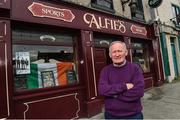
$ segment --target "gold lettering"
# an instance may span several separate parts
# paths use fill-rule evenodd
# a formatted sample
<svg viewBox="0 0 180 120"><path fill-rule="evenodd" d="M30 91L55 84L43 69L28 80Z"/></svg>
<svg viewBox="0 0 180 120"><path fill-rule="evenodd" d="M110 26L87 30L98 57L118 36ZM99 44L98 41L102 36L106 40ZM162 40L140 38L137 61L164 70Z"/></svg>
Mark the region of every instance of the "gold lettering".
<svg viewBox="0 0 180 120"><path fill-rule="evenodd" d="M45 14L49 14L53 16L60 17L64 17L64 12L59 11L45 8L42 8L42 13Z"/></svg>
<svg viewBox="0 0 180 120"><path fill-rule="evenodd" d="M114 25L113 23L114 29L114 30L118 30L118 22L117 21L113 21Z"/></svg>
<svg viewBox="0 0 180 120"><path fill-rule="evenodd" d="M87 13L83 15L85 16L83 17L85 22L90 25L88 26L91 28L93 24L95 25L97 29L101 29L94 15L94 14ZM87 19L89 15L90 19L89 20Z"/></svg>
<svg viewBox="0 0 180 120"><path fill-rule="evenodd" d="M114 27L113 24L113 20L109 21L111 22L111 28L113 31Z"/></svg>
<svg viewBox="0 0 180 120"><path fill-rule="evenodd" d="M102 24L101 17L99 17L99 26L102 28L106 28L104 24L104 27Z"/></svg>
<svg viewBox="0 0 180 120"><path fill-rule="evenodd" d="M108 27L109 25L112 26L110 21L112 21L107 18L105 18L105 24L106 28L110 28ZM111 26L111 28L112 28L112 27Z"/></svg>
<svg viewBox="0 0 180 120"><path fill-rule="evenodd" d="M42 7L42 12L43 14L47 14L47 9L43 8Z"/></svg>
<svg viewBox="0 0 180 120"><path fill-rule="evenodd" d="M90 29L91 28L94 26L98 29L107 29L119 31L122 33L125 33L126 32L126 28L124 24L124 21L117 20L107 19L109 18L104 18L100 17L96 18L94 14L89 13L85 13L83 17L85 23L89 25Z"/></svg>
<svg viewBox="0 0 180 120"><path fill-rule="evenodd" d="M123 21L120 21L120 30L123 34L124 33L126 32L126 28Z"/></svg>

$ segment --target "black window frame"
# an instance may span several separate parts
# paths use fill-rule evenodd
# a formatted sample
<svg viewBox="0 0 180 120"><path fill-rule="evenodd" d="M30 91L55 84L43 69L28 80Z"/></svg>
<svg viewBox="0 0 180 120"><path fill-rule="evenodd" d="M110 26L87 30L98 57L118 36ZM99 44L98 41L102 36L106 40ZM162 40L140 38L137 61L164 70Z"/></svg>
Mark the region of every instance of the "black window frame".
<svg viewBox="0 0 180 120"><path fill-rule="evenodd" d="M172 4L172 12L173 12L173 17L172 20L175 20L175 25L176 27L180 27L180 7L174 4ZM173 10L173 9L175 9ZM178 13L179 12L179 14ZM175 11L174 11L175 10ZM175 13L174 13L175 12Z"/></svg>
<svg viewBox="0 0 180 120"><path fill-rule="evenodd" d="M136 8L135 11L131 8L131 15L133 20L134 19L134 20L139 20L143 22L145 21L145 16L144 15L143 3L142 3L142 0L136 0L135 4L136 4ZM139 15L137 16L137 15ZM139 16L139 17L138 16Z"/></svg>
<svg viewBox="0 0 180 120"><path fill-rule="evenodd" d="M103 4L99 4L99 2L102 0L91 0L91 6L94 8L102 10L107 12L114 13L115 13L113 2L113 0L103 0L105 4L106 3L109 3L110 5L110 7L108 7Z"/></svg>

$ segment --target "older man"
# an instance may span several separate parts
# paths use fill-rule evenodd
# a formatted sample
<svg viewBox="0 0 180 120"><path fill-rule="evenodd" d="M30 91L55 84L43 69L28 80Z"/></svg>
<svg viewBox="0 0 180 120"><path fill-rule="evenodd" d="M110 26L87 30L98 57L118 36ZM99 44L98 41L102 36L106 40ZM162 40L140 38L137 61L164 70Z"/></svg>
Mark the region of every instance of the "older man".
<svg viewBox="0 0 180 120"><path fill-rule="evenodd" d="M120 41L115 41L110 44L109 51L109 55L112 60L113 64L108 65L103 68L100 75L99 86L98 85L99 93L100 95L105 96L105 119L143 119L141 100L141 98L144 94L144 80L142 72L138 65L130 62L125 59L128 53L125 43Z"/></svg>

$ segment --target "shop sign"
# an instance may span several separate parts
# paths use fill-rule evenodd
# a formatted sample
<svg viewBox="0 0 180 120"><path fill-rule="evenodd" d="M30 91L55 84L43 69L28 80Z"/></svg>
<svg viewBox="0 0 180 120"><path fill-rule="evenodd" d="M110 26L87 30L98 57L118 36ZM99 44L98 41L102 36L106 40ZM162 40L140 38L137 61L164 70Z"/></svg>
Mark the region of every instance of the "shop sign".
<svg viewBox="0 0 180 120"><path fill-rule="evenodd" d="M75 17L73 13L72 14L71 10L67 9L62 9L49 6L44 5L40 3L33 2L28 8L33 15L33 16L40 17L44 17L56 19L62 20L68 22L72 22Z"/></svg>
<svg viewBox="0 0 180 120"><path fill-rule="evenodd" d="M145 27L141 27L134 25L132 25L131 28L130 28L132 33L136 34L140 34L146 36L147 35L147 31Z"/></svg>
<svg viewBox="0 0 180 120"><path fill-rule="evenodd" d="M88 27L92 29L104 30L117 31L115 32L126 33L128 29L129 31L129 26L127 22L123 20L119 19L111 18L97 15L97 14L90 13L86 12L82 14L80 13L74 15L71 11L71 9L62 9L50 6L45 5L41 3L34 2L28 7L29 11L33 14L33 16L41 17L45 17L50 18L63 20L64 21L73 23L74 22L80 22L76 20L74 20L76 16L77 17L82 16L83 23L84 22L87 26L85 27ZM131 25L130 29L133 34L137 34L145 36L147 35L147 31L145 27L141 27L137 25ZM54 39L50 36L46 36L48 35L40 37L42 38L40 39L43 40L48 37L48 38L52 38L53 41Z"/></svg>
<svg viewBox="0 0 180 120"><path fill-rule="evenodd" d="M103 29L109 29L121 32L121 33L125 33L126 31L125 22L117 19L115 20L116 19L104 18L99 16L95 16L94 14L89 13L85 13L83 17L85 23L88 24L88 25L90 28L95 27L100 30Z"/></svg>
<svg viewBox="0 0 180 120"><path fill-rule="evenodd" d="M148 5L152 8L156 8L160 6L162 2L162 0L149 0L148 3Z"/></svg>

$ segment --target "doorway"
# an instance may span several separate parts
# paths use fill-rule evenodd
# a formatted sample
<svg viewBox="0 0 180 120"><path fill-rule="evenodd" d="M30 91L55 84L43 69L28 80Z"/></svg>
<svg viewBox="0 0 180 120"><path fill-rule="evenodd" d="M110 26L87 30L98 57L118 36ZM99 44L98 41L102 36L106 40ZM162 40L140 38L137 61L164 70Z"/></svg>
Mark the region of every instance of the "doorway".
<svg viewBox="0 0 180 120"><path fill-rule="evenodd" d="M98 85L99 81L100 73L104 66L105 66L112 63L112 62L109 56L109 52L108 48L101 48L95 47L94 50L94 59L95 69L96 81L96 85L97 85ZM98 87L98 86L95 86L97 87Z"/></svg>
<svg viewBox="0 0 180 120"><path fill-rule="evenodd" d="M174 69L175 76L178 76L178 69L177 60L176 51L175 42L173 37L170 38L171 47L172 57Z"/></svg>

